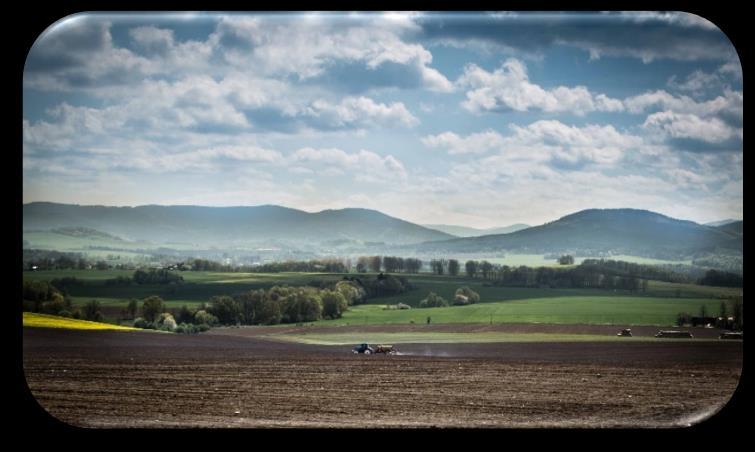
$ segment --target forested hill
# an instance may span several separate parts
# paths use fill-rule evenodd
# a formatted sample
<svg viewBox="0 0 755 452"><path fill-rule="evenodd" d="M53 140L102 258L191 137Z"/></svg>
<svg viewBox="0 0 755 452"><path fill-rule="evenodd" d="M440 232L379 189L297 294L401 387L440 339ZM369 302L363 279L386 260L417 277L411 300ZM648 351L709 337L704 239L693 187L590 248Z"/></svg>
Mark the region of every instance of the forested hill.
<svg viewBox="0 0 755 452"><path fill-rule="evenodd" d="M741 235L743 234L743 221L739 220L741 221L736 221L717 227L717 229L726 232Z"/></svg>
<svg viewBox="0 0 755 452"><path fill-rule="evenodd" d="M354 208L335 210L326 210L314 213L274 205L235 207L172 206L149 205L134 207L86 206L40 202L23 205L23 230L49 230L63 228L89 228L132 240L144 240L156 243L201 243L213 245L274 240L320 242L332 240L352 240L393 244L401 244L450 239L452 235L430 229L371 210Z"/></svg>
<svg viewBox="0 0 755 452"><path fill-rule="evenodd" d="M723 249L733 252L742 252L742 236L724 229L705 226L689 221L679 220L646 210L626 209L588 209L561 218L552 222L507 234L462 238L422 244L416 247L417 251L432 252L461 252L502 251L525 253L549 253L568 252L594 256L603 253L625 254L661 258L680 258Z"/></svg>

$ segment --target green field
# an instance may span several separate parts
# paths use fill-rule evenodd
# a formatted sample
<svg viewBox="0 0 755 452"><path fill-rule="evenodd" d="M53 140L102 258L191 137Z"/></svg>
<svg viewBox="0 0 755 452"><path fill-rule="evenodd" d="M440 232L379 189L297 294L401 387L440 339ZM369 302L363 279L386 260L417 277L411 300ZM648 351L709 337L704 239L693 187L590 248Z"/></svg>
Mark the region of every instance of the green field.
<svg viewBox="0 0 755 452"><path fill-rule="evenodd" d="M383 324L425 324L429 315L432 323L543 323L566 324L609 324L632 325L673 325L679 312L697 313L704 303L708 312L716 313L721 301L701 298L666 298L617 296L558 296L546 298L530 298L500 302L480 303L475 305L403 310L386 310L380 305L363 305L351 307L341 319L319 321L323 325L360 325Z"/></svg>
<svg viewBox="0 0 755 452"><path fill-rule="evenodd" d="M406 276L416 289L397 296L370 299L368 304L351 307L341 319L317 322L323 325L395 324L424 323L429 315L432 323L528 323L660 325L673 325L678 312L698 313L704 304L708 313L718 313L721 299L742 295L742 289L712 287L652 281L646 293L589 289L512 288L490 286L478 279L421 274ZM141 299L156 294L164 299L168 308L175 309L183 305L194 307L216 295L231 295L254 289L267 288L277 285L305 285L322 280L333 281L341 279L344 275L327 273L244 273L180 272L186 282L176 285L136 285L117 287L105 285L105 280L121 276L131 276L133 272L116 270L25 271L24 279L43 280L73 276L84 281L84 285L69 287L69 295L76 306L95 299L111 310L125 308L130 298ZM417 309L420 300L432 291L451 301L456 289L463 285L468 285L480 294L481 302L474 305L424 309ZM415 308L408 310L385 310L386 305L394 305L400 302ZM360 274L359 277L374 277L374 274Z"/></svg>
<svg viewBox="0 0 755 452"><path fill-rule="evenodd" d="M374 344L445 343L488 343L511 342L613 342L634 342L687 341L691 339L676 339L645 337L618 337L614 335L531 333L479 332L461 332L457 333L441 332L402 332L398 333L384 332L360 332L358 341ZM309 344L324 345L354 345L356 333L312 333L293 334L289 333L268 335L276 339ZM707 339L695 339L699 341Z"/></svg>

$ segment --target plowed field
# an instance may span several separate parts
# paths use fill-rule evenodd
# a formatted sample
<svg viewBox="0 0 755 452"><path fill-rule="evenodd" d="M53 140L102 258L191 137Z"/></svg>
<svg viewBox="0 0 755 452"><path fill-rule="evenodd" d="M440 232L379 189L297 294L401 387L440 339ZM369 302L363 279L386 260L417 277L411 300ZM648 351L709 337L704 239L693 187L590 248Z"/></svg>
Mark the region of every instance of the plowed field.
<svg viewBox="0 0 755 452"><path fill-rule="evenodd" d="M24 328L24 366L29 388L41 406L56 418L71 425L87 427L555 427L660 427L690 425L710 415L726 403L738 384L742 363L742 341L602 343L403 344L399 356L366 356L350 354L350 347L306 345L241 335L207 334L192 336L150 332L98 332Z"/></svg>

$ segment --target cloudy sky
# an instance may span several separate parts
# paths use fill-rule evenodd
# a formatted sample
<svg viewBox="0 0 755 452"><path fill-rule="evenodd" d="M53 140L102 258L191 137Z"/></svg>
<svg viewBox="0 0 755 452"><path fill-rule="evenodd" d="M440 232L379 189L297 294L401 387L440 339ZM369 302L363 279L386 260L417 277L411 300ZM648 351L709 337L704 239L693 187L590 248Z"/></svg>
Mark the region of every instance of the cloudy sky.
<svg viewBox="0 0 755 452"><path fill-rule="evenodd" d="M539 224L585 208L642 208L701 223L743 216L743 96L741 67L734 46L716 26L700 17L684 13L524 14L520 13L464 14L184 14L74 15L55 23L40 36L28 55L24 73L23 156L23 200L107 205L182 204L221 206L275 204L311 211L348 207L372 208L414 222L490 227L520 222Z"/></svg>

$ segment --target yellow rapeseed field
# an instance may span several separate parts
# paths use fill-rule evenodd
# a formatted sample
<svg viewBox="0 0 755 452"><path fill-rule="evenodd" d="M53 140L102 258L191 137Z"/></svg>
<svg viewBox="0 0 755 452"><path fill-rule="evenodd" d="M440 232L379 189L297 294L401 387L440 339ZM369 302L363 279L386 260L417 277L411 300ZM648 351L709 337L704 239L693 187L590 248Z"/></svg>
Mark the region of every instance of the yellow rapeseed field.
<svg viewBox="0 0 755 452"><path fill-rule="evenodd" d="M140 330L136 328L127 327L104 323L82 320L43 314L27 312L23 312L23 327L57 328L83 330L111 330L134 331Z"/></svg>

